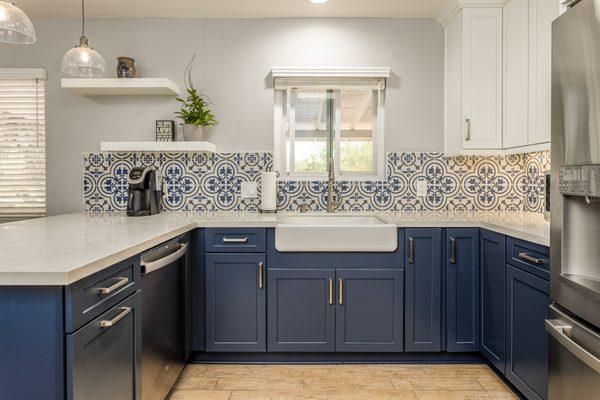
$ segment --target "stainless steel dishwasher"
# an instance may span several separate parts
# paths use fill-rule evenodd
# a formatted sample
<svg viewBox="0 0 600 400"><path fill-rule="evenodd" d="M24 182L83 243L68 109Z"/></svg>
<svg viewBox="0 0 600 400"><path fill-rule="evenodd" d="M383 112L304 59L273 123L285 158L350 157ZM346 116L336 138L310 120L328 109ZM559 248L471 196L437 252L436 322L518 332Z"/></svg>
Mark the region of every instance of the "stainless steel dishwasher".
<svg viewBox="0 0 600 400"><path fill-rule="evenodd" d="M142 365L141 372L142 400L163 400L168 394L184 368L187 356L186 345L186 328L188 324L186 318L188 308L186 286L188 243L183 239L179 238L154 249L142 255L141 262L142 284L141 298L142 314Z"/></svg>

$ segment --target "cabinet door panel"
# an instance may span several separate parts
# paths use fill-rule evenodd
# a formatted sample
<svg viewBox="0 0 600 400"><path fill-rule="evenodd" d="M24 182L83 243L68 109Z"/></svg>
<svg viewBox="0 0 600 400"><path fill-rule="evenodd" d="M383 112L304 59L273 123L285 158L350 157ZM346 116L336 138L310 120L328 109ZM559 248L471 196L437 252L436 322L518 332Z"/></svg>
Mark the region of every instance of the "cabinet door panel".
<svg viewBox="0 0 600 400"><path fill-rule="evenodd" d="M529 38L529 0L513 0L504 7L504 127L504 148L523 146L528 144L529 118L529 59L530 55Z"/></svg>
<svg viewBox="0 0 600 400"><path fill-rule="evenodd" d="M446 266L447 344L447 352L470 352L479 350L479 229L446 229Z"/></svg>
<svg viewBox="0 0 600 400"><path fill-rule="evenodd" d="M72 334L66 335L67 385L67 400L74 400L83 399L90 400L121 399L141 399L139 380L141 349L141 323L139 291ZM115 321L113 326L101 327L101 321Z"/></svg>
<svg viewBox="0 0 600 400"><path fill-rule="evenodd" d="M436 352L441 351L441 229L406 229L406 252L407 256L406 267L405 291L406 295L405 318L406 329L405 334L405 350L417 352Z"/></svg>
<svg viewBox="0 0 600 400"><path fill-rule="evenodd" d="M333 269L300 269L288 270L270 269L268 273L269 279L268 320L268 351L303 351L314 352L335 350L335 274Z"/></svg>
<svg viewBox="0 0 600 400"><path fill-rule="evenodd" d="M463 66L462 83L464 127L463 149L502 149L502 143L502 8L464 8L463 13Z"/></svg>
<svg viewBox="0 0 600 400"><path fill-rule="evenodd" d="M347 270L340 269L336 271L338 282L338 304L336 308L336 351L400 352L403 348L403 299L404 271L391 269Z"/></svg>
<svg viewBox="0 0 600 400"><path fill-rule="evenodd" d="M551 141L551 118L552 106L551 102L552 80L552 23L561 13L562 1L546 0L530 0L530 41L531 45L530 58L534 60L530 63L531 110L529 140L529 144L545 143Z"/></svg>
<svg viewBox="0 0 600 400"><path fill-rule="evenodd" d="M248 351L257 352L266 350L266 298L264 284L261 289L259 282L259 272L265 268L265 256L261 254L206 254L206 305L207 351L234 351L243 352Z"/></svg>
<svg viewBox="0 0 600 400"><path fill-rule="evenodd" d="M539 400L547 398L548 378L548 336L544 328L545 320L548 316L550 303L549 292L549 282L511 266L507 266L507 325L508 331L506 377L512 383L529 399Z"/></svg>
<svg viewBox="0 0 600 400"><path fill-rule="evenodd" d="M505 261L505 236L485 230L481 230L481 285L480 289L481 303L481 353L499 370L505 373L505 341L506 319L505 308L506 304L505 283L506 270Z"/></svg>

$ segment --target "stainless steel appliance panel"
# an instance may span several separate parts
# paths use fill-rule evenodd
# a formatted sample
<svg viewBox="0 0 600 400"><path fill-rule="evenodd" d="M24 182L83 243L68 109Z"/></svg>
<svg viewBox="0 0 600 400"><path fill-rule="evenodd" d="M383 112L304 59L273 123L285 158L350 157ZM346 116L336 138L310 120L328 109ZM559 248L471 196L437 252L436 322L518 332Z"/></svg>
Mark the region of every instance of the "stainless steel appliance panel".
<svg viewBox="0 0 600 400"><path fill-rule="evenodd" d="M600 204L595 196L597 179L591 171L597 171L600 163L600 45L600 0L583 0L577 3L553 23L552 124L552 181L560 183L551 187L551 296L554 301L574 314L596 326L600 326L600 248L597 244L600 239Z"/></svg>
<svg viewBox="0 0 600 400"><path fill-rule="evenodd" d="M141 260L142 276L142 316L142 400L164 400L184 368L187 356L186 351L186 300L185 285L187 244L174 241L143 255Z"/></svg>
<svg viewBox="0 0 600 400"><path fill-rule="evenodd" d="M600 164L600 47L597 42L600 37L600 0L582 0L553 23L553 72L554 90L552 94L557 100L552 114L558 114L553 121L553 129L561 130L563 152L565 156L565 165Z"/></svg>
<svg viewBox="0 0 600 400"><path fill-rule="evenodd" d="M597 399L600 395L600 334L592 328L585 326L553 304L550 308L550 319L546 321L546 329L550 335L549 352L550 365L549 370L550 377L549 384L549 400L585 399Z"/></svg>

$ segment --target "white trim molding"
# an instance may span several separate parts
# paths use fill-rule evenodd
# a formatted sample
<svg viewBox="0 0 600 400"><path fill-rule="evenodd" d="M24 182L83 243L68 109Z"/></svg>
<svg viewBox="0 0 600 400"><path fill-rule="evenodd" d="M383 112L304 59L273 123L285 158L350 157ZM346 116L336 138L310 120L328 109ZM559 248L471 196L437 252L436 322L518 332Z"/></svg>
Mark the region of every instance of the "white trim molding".
<svg viewBox="0 0 600 400"><path fill-rule="evenodd" d="M442 26L446 26L451 19L462 9L467 7L480 8L492 8L503 7L507 0L449 0L442 8L436 17L436 21Z"/></svg>
<svg viewBox="0 0 600 400"><path fill-rule="evenodd" d="M34 79L47 80L47 70L42 68L0 68L0 79L16 79L14 80L23 79Z"/></svg>
<svg viewBox="0 0 600 400"><path fill-rule="evenodd" d="M277 78L381 78L388 79L391 75L391 67L295 67L272 67L271 74L274 79Z"/></svg>

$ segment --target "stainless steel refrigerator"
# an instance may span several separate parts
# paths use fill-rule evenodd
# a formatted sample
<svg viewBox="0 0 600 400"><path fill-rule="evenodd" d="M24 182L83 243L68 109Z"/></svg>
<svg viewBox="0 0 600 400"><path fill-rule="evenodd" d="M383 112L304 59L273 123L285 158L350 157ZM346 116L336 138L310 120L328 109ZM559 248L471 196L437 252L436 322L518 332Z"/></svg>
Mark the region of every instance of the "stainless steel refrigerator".
<svg viewBox="0 0 600 400"><path fill-rule="evenodd" d="M552 180L551 201L551 295L553 302L545 328L550 335L549 348L549 400L578 399L600 399L600 0L571 1L568 11L553 23L552 124Z"/></svg>

